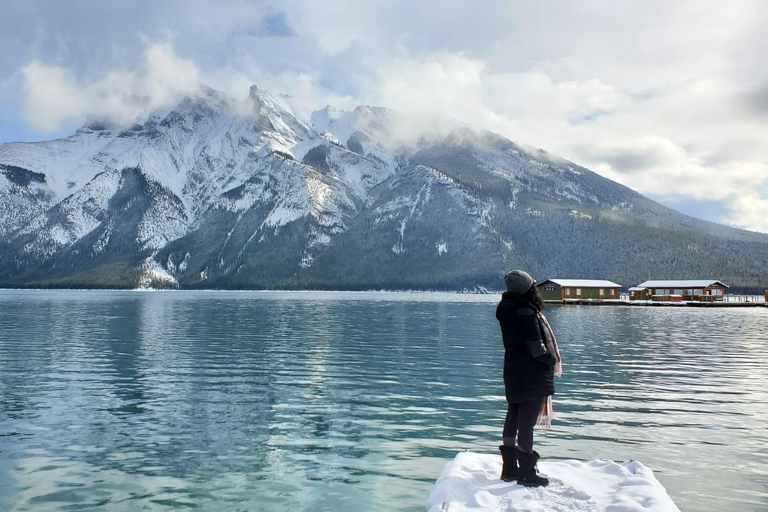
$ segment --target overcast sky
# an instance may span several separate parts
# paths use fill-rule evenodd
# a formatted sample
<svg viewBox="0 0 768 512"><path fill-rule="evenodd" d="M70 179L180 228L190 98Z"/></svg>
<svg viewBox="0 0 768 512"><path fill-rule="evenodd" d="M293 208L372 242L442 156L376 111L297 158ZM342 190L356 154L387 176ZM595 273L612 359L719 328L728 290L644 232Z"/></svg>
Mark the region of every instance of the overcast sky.
<svg viewBox="0 0 768 512"><path fill-rule="evenodd" d="M289 93L320 108L329 103L346 109L364 103L416 114L441 113L567 158L679 210L701 218L768 233L768 3L764 0L553 0L519 1L323 0L242 1L168 0L32 1L16 0L0 4L0 142L43 140L71 135L87 117L110 115L120 119L169 103L203 83L237 97L245 97L252 83L273 93Z"/></svg>

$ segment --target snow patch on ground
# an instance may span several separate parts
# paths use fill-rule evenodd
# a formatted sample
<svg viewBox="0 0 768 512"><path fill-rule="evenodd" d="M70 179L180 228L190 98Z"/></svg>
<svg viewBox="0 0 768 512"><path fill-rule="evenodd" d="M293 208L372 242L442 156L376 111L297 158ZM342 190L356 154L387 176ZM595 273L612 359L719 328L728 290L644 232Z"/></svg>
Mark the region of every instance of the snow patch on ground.
<svg viewBox="0 0 768 512"><path fill-rule="evenodd" d="M480 454L465 452L459 454L445 466L427 502L427 512L478 512L482 511L507 512L640 512L646 511L665 512L680 512L663 487L655 478L652 471L636 460L620 463L604 460L584 462L574 460L560 461L539 461L538 466L541 473L551 479L548 487L530 488L500 480L502 460L500 455Z"/></svg>
<svg viewBox="0 0 768 512"><path fill-rule="evenodd" d="M160 264L150 257L145 260L141 267L141 275L139 279L139 284L137 289L142 290L148 290L158 288L178 288L178 281L163 268Z"/></svg>
<svg viewBox="0 0 768 512"><path fill-rule="evenodd" d="M301 208L301 205L281 203L278 203L270 212L262 225L277 228L283 226L291 222L295 221L308 214L308 210Z"/></svg>
<svg viewBox="0 0 768 512"><path fill-rule="evenodd" d="M593 217L592 215L581 212L577 210L571 210L568 215L575 218L591 220Z"/></svg>

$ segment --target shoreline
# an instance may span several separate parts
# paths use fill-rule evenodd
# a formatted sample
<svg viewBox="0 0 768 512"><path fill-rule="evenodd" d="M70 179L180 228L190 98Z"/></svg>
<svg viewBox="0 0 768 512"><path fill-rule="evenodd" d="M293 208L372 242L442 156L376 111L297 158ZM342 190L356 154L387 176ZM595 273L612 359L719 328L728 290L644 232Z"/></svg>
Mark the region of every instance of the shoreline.
<svg viewBox="0 0 768 512"><path fill-rule="evenodd" d="M761 307L768 308L768 303L764 302L727 302L723 301L711 302L679 302L612 300L586 299L565 299L554 301L545 301L545 304L578 305L581 306L621 306L644 307L685 307L708 308Z"/></svg>
<svg viewBox="0 0 768 512"><path fill-rule="evenodd" d="M296 294L317 295L341 295L345 294L360 295L379 295L400 296L405 295L416 296L443 295L461 297L488 297L501 295L502 291L450 290L399 290L379 289L357 290L295 289L170 289L144 288L10 288L0 287L0 293L7 292L90 292L113 293L168 293L173 294L186 292L209 294L224 293L266 295ZM624 299L565 299L561 300L545 300L544 305L591 306L669 307L720 308L768 307L768 302L760 301L733 301L699 302L695 301L681 302L653 301L632 301Z"/></svg>

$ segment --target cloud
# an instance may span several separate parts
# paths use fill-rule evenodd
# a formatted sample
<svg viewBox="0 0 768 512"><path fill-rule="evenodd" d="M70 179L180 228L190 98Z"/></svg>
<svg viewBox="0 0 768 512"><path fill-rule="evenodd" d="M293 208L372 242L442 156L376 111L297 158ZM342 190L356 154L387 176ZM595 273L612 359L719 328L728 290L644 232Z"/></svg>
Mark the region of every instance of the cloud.
<svg viewBox="0 0 768 512"><path fill-rule="evenodd" d="M652 135L629 139L615 139L607 142L601 141L595 141L591 144L584 144L574 148L574 152L583 161L602 162L608 165L617 173L638 173L656 167L661 167L671 164L675 165L678 161L686 159L685 151L664 137Z"/></svg>
<svg viewBox="0 0 768 512"><path fill-rule="evenodd" d="M52 66L46 66L34 60L23 69L25 94L24 113L26 120L40 131L49 133L58 130L65 121L72 118L83 118L87 109L87 102L81 89L72 75L67 70Z"/></svg>
<svg viewBox="0 0 768 512"><path fill-rule="evenodd" d="M369 98L372 103L399 111L403 114L416 117L440 114L460 119L465 122L482 121L489 113L484 109L482 99L482 78L484 71L484 64L459 55L443 54L426 59L409 59L393 61L380 66L377 72L378 87Z"/></svg>
<svg viewBox="0 0 768 512"><path fill-rule="evenodd" d="M440 115L450 117L479 128L492 130L511 138L535 144L539 142L548 143L548 139L537 140L537 136L531 136L539 126L542 131L550 130L553 124L583 123L611 113L625 103L624 97L613 88L595 79L584 81L571 80L556 82L538 67L521 73L500 73L495 71L484 61L460 54L443 52L427 54L419 58L396 59L378 67L376 82L368 101L394 109L406 114L421 116Z"/></svg>
<svg viewBox="0 0 768 512"><path fill-rule="evenodd" d="M724 162L709 166L670 141L659 137L641 137L636 139L597 142L592 146L582 148L583 159L591 163L590 168L601 174L670 206L686 211L695 216L749 230L768 232L768 199L759 192L768 182L768 164L757 162Z"/></svg>
<svg viewBox="0 0 768 512"><path fill-rule="evenodd" d="M739 194L733 201L728 215L724 218L724 222L731 225L754 231L768 232L768 201L761 197L755 192L749 192L745 194Z"/></svg>
<svg viewBox="0 0 768 512"><path fill-rule="evenodd" d="M87 119L110 122L122 126L127 126L145 117L153 110L170 106L182 96L195 93L199 88L198 72L194 63L177 56L169 44L150 44L145 51L143 67L137 71L124 70L112 71L99 80L91 82L78 81L72 72L60 67L47 65L35 60L22 69L25 97L22 114L27 122L44 133L56 132L67 121L83 122Z"/></svg>

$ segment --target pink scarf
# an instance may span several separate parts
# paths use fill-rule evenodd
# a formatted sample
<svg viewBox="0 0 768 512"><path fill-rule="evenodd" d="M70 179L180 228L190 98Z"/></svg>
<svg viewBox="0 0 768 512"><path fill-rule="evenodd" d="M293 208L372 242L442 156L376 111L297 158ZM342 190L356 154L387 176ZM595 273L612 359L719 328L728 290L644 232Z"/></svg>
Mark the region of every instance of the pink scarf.
<svg viewBox="0 0 768 512"><path fill-rule="evenodd" d="M562 365L561 358L555 336L545 316L539 311L538 316L540 329L543 335L545 347L554 354L557 360L554 369L554 374L559 377L562 375ZM537 425L542 426L547 429L551 428L551 421L553 417L553 412L552 395L546 397L537 420Z"/></svg>

